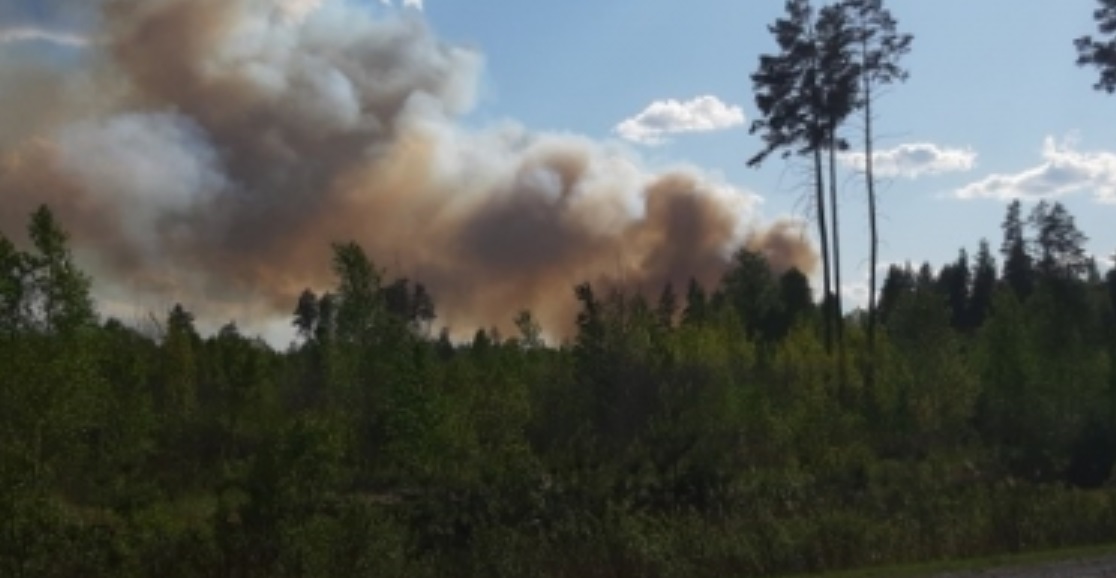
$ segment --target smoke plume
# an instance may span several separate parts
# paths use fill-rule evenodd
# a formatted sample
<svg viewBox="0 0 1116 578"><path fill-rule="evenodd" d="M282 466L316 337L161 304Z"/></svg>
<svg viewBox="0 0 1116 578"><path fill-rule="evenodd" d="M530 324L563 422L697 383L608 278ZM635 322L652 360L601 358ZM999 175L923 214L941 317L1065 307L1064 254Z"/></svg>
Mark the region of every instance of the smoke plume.
<svg viewBox="0 0 1116 578"><path fill-rule="evenodd" d="M438 304L440 323L465 332L479 326L506 325L520 308L530 308L546 327L560 331L573 316L572 286L583 281L620 284L650 292L694 278L711 284L721 276L731 251L746 244L769 255L776 269L813 269L816 256L793 223L759 224L755 199L695 169L652 172L619 146L565 134L537 134L511 123L480 130L463 129L456 120L471 109L482 60L477 53L440 42L415 12L400 17L322 0L103 0L79 66L44 65L0 50L0 85L6 107L0 114L0 232L17 237L33 207L49 202L96 273L106 299L181 301L203 318L271 319L290 313L301 290L330 286L330 242L356 240L388 273L425 283Z"/></svg>

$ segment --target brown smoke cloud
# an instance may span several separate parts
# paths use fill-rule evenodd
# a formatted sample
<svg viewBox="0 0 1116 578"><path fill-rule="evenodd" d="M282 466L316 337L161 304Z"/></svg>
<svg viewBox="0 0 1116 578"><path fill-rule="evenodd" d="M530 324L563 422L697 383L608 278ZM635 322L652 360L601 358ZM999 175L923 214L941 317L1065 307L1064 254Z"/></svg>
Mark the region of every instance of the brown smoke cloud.
<svg viewBox="0 0 1116 578"><path fill-rule="evenodd" d="M553 331L567 326L573 315L572 286L583 281L616 283L653 292L669 281L681 286L692 276L710 285L719 278L733 249L745 245L768 254L777 269L814 270L816 255L793 222L759 225L755 199L695 169L652 172L618 146L569 135L536 134L510 123L484 130L465 130L455 120L470 109L482 60L477 53L441 43L419 19L379 16L344 5L290 0L103 0L100 22L79 73L49 72L0 59L0 83L17 77L19 89L5 95L18 115L0 116L0 231L16 235L36 204L50 203L117 298L152 295L164 302L181 301L205 319L285 317L304 288L330 285L330 241L358 241L381 267L426 284L436 299L441 323L465 333L478 326L507 325L518 309L529 308Z"/></svg>

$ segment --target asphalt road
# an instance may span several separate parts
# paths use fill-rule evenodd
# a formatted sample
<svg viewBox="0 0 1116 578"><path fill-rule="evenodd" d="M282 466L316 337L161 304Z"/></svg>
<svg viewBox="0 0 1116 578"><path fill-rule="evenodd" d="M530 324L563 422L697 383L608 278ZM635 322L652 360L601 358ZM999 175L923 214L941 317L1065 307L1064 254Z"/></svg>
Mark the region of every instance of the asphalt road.
<svg viewBox="0 0 1116 578"><path fill-rule="evenodd" d="M1066 561L1023 567L1009 567L981 570L954 572L937 575L935 578L1085 578L1116 578L1116 555L1102 557Z"/></svg>

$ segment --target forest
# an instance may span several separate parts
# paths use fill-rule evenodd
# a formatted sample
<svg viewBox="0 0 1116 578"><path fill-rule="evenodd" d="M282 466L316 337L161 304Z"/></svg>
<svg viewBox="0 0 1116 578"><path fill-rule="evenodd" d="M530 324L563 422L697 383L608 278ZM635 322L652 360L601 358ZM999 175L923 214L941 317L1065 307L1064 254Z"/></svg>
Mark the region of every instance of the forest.
<svg viewBox="0 0 1116 578"><path fill-rule="evenodd" d="M805 276L794 269L776 277L762 255L742 250L716 287L664 288L656 299L583 284L572 290L580 306L576 336L560 344L547 344L529 311L518 313L515 336L482 329L467 343L432 334L437 298L407 279L389 279L355 243L333 246L334 286L319 296L308 290L291 308L299 341L281 352L229 325L210 337L198 335L191 312L177 305L147 332L97 315L90 295L91 279L75 266L66 232L46 206L29 217L27 251L0 239L0 572L5 576L762 576L1116 541L1116 427L1116 271L1103 276L1081 248L1086 238L1061 204L1038 203L1026 216L1017 201L1007 207L998 259L987 242L940 269L892 265L883 282L875 353L867 347L866 316L858 311L842 319L848 359L826 353L821 309Z"/></svg>
<svg viewBox="0 0 1116 578"><path fill-rule="evenodd" d="M142 323L103 316L94 301L94 278L78 265L67 226L45 203L27 217L26 231L0 231L0 575L7 577L493 577L622 577L779 576L1116 542L1116 269L1104 268L1086 251L1087 237L1061 202L1008 203L998 236L961 248L951 264L890 264L866 309L844 310L840 298L836 179L832 172L846 118L858 112L871 119L872 91L906 78L898 60L912 45L878 0L848 0L814 13L805 0L789 0L786 17L769 27L782 52L763 57L752 79L762 117L752 127L766 143L752 164L780 155L809 162L824 272L817 292L807 271L775 269L761 250L738 249L715 284L667 284L650 293L588 281L568 289L577 306L572 335L556 340L529 310L509 311L514 334L484 328L462 341L438 326L438 297L419 280L392 276L356 241L331 244L333 284L305 291L288 309L297 340L281 350L229 323L210 336L198 332L194 316L206 303L180 303ZM1076 42L1081 64L1102 69L1098 90L1116 91L1116 45L1083 37ZM877 269L871 122L864 127L865 180L872 222L872 270ZM1102 32L1116 31L1116 2L1104 0L1096 16Z"/></svg>

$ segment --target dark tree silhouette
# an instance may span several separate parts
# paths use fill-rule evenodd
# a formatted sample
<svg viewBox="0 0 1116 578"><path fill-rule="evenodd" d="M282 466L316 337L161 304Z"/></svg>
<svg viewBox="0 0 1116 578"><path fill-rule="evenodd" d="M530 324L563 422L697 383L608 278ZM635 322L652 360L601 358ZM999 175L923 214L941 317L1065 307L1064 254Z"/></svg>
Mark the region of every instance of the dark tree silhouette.
<svg viewBox="0 0 1116 578"><path fill-rule="evenodd" d="M656 305L644 293L576 286L577 317L564 341L548 345L528 310L513 318L518 338L503 339L497 326L451 332L413 331L433 316L434 300L417 281L384 277L358 244L334 245L335 281L290 303L303 342L278 352L231 321L213 333L181 304L168 311L155 335L113 321L46 330L46 255L64 256L61 230L42 219L23 249L0 239L0 576L426 576L577 576L597 567L617 576L654 574L668 555L674 575L715 576L730 568L758 576L834 570L1116 539L1113 470L1116 453L1116 272L1103 279L1079 249L1084 240L1066 209L1051 201L1021 217L1019 203L1009 213L1007 247L1030 259L1033 291L1025 301L999 280L988 243L941 268L893 266L883 283L876 371L863 388L825 382L836 361L825 349L808 279L794 268L778 277L763 252L738 251L710 298L695 281L684 294L667 285ZM847 327L850 359L868 360L867 344ZM49 293L69 301L73 269ZM773 552L767 535L772 522L780 526L780 544ZM716 548L693 548L695 534ZM671 328L685 299L682 327Z"/></svg>
<svg viewBox="0 0 1116 578"><path fill-rule="evenodd" d="M1002 228L1004 237L1001 247L1001 253L1004 259L1003 280L1015 293L1018 298L1022 300L1029 296L1033 288L1033 264L1032 259L1027 250L1027 242L1025 236L1023 219L1021 213L1021 204L1019 200L1014 200L1009 204Z"/></svg>
<svg viewBox="0 0 1116 578"><path fill-rule="evenodd" d="M722 290L728 304L734 308L750 338L762 337L771 337L772 314L778 302L778 286L767 261L761 254L742 249L736 253L732 266L726 274L722 283Z"/></svg>
<svg viewBox="0 0 1116 578"><path fill-rule="evenodd" d="M31 216L28 231L33 251L19 253L9 241L0 238L0 273L6 278L0 286L0 301L9 324L15 327L32 327L45 333L66 333L95 323L96 316L91 295L91 278L77 268L69 244L69 235L62 229L49 208L44 205L39 207Z"/></svg>
<svg viewBox="0 0 1116 578"><path fill-rule="evenodd" d="M950 311L950 323L953 328L960 330L965 327L968 311L971 287L971 273L967 252L962 248L959 252L958 258L954 263L944 266L940 272L937 280L938 288L947 301Z"/></svg>
<svg viewBox="0 0 1116 578"><path fill-rule="evenodd" d="M300 296L297 303L292 322L296 329L298 335L305 340L310 340L314 335L318 323L319 313L319 305L318 298L312 290L306 288Z"/></svg>
<svg viewBox="0 0 1116 578"><path fill-rule="evenodd" d="M691 278L688 284L686 296L686 304L683 310L682 317L683 324L691 325L703 323L706 319L709 305L706 293L702 286L698 283L696 279Z"/></svg>
<svg viewBox="0 0 1116 578"><path fill-rule="evenodd" d="M846 364L846 352L844 338L839 222L839 207L837 191L837 150L847 150L849 144L837 135L839 130L854 110L859 90L859 66L854 57L855 42L857 37L847 12L841 5L827 5L819 11L817 29L820 63L822 110L825 133L825 147L828 152L829 185L834 287L833 302L833 314L837 332L837 342L843 377Z"/></svg>
<svg viewBox="0 0 1116 578"><path fill-rule="evenodd" d="M838 4L831 4L818 12L817 33L821 83L822 115L825 119L825 145L829 158L829 201L831 229L830 233L833 237L834 302L838 320L843 316L840 291L840 238L837 196L837 152L847 150L848 142L838 136L839 129L853 112L858 98L860 70L854 54L857 31L853 27L847 11ZM837 346L843 343L843 324L837 323Z"/></svg>
<svg viewBox="0 0 1116 578"><path fill-rule="evenodd" d="M995 259L992 255L987 240L982 239L972 267L972 288L968 308L966 327L970 329L975 329L982 326L990 311L995 291L997 272Z"/></svg>
<svg viewBox="0 0 1116 578"><path fill-rule="evenodd" d="M0 332L9 333L15 333L20 329L25 317L23 312L25 287L24 274L24 266L25 258L6 237L0 235Z"/></svg>
<svg viewBox="0 0 1116 578"><path fill-rule="evenodd" d="M672 284L668 282L664 287L660 295L656 310L656 314L659 320L660 325L665 329L669 329L673 327L675 317L677 313L678 305L678 300Z"/></svg>
<svg viewBox="0 0 1116 578"><path fill-rule="evenodd" d="M915 278L909 263L904 266L891 265L882 285L879 308L880 319L882 323L886 324L891 314L903 298L915 289Z"/></svg>
<svg viewBox="0 0 1116 578"><path fill-rule="evenodd" d="M799 321L809 317L814 307L811 289L807 277L796 268L791 268L779 278L779 296L781 312L781 318L780 337L785 336Z"/></svg>
<svg viewBox="0 0 1116 578"><path fill-rule="evenodd" d="M751 75L757 105L763 117L753 122L749 132L760 134L764 144L763 149L748 161L749 166L758 166L772 154L778 152L785 158L796 155L812 157L813 167L814 202L821 248L823 271L823 291L827 301L834 296L831 256L826 211L823 152L830 144L831 117L836 116L829 111L825 72L826 57L812 7L808 0L788 0L785 6L786 15L768 27L779 47L778 55L761 55L758 70ZM824 317L826 350L832 352L837 310L828 307Z"/></svg>
<svg viewBox="0 0 1116 578"><path fill-rule="evenodd" d="M1075 279L1085 276L1091 264L1084 248L1088 239L1076 226L1073 217L1059 201L1052 204L1042 201L1034 208L1029 218L1029 222L1035 233L1034 241L1035 257L1038 273L1043 277L1049 279Z"/></svg>
<svg viewBox="0 0 1116 578"><path fill-rule="evenodd" d="M898 33L896 21L880 0L847 0L841 5L849 12L859 49L858 58L861 85L859 106L863 112L864 122L863 142L865 163L864 168L869 210L870 236L870 255L868 329L867 333L870 352L874 350L877 319L877 276L879 236L878 232L874 164L873 104L878 94L879 87L906 80L909 74L900 64L901 58L908 53L913 39L912 35Z"/></svg>
<svg viewBox="0 0 1116 578"><path fill-rule="evenodd" d="M1112 38L1116 33L1116 0L1099 0L1100 7L1095 10L1093 15L1100 33L1108 38L1104 40L1098 40L1088 35L1080 37L1074 41L1078 53L1077 64L1084 67L1091 66L1097 68L1099 72L1099 79L1094 85L1094 89L1110 93L1116 92L1116 38Z"/></svg>

